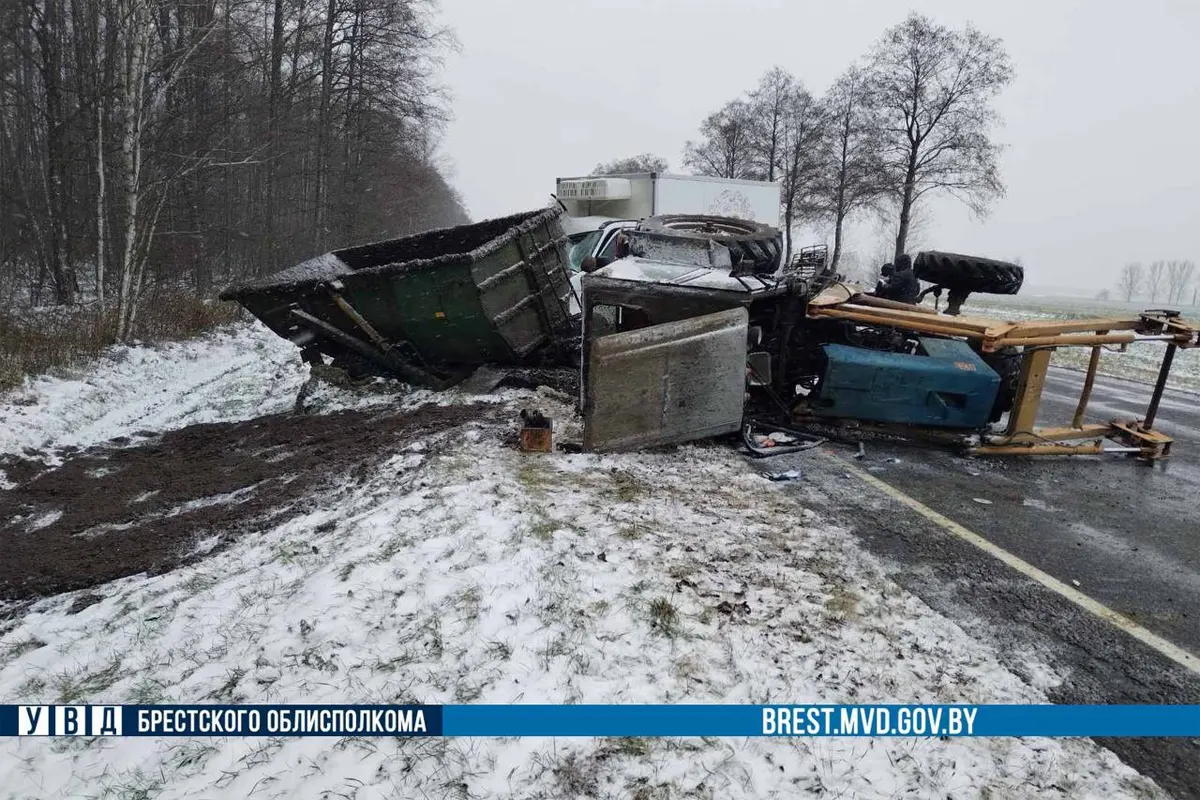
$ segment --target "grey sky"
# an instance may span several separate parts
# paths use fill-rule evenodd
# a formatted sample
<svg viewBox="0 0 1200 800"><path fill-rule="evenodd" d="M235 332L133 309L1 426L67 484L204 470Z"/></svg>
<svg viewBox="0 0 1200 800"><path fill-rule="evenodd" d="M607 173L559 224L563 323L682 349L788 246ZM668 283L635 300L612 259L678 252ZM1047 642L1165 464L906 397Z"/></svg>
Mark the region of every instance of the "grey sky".
<svg viewBox="0 0 1200 800"><path fill-rule="evenodd" d="M453 95L454 120L443 144L454 181L477 220L546 203L556 176L587 173L600 161L650 150L663 156L680 172L683 146L705 115L754 85L763 72L778 63L819 94L889 26L901 21L910 7L955 27L969 21L1004 40L1017 69L1016 81L997 104L1006 121L997 138L1008 146L1001 164L1009 192L982 223L951 203L931 203L918 246L1024 260L1030 288L1083 283L1096 289L1112 285L1123 262L1200 256L1200 161L1196 144L1200 107L1200 59L1193 48L1200 25L1200 2L971 2L935 0L904 5L878 0L832 3L777 0L606 0L600 4L566 0L442 0L442 19L456 29L462 51L447 58L445 78ZM874 225L859 225L848 246L867 255L878 248Z"/></svg>

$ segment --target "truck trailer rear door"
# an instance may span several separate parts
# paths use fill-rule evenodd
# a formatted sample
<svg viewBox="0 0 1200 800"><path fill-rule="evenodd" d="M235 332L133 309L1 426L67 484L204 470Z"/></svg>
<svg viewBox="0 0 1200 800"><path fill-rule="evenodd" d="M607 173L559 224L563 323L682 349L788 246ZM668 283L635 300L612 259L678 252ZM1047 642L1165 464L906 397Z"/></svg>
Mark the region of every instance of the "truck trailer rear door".
<svg viewBox="0 0 1200 800"><path fill-rule="evenodd" d="M584 449L591 451L615 451L682 442L737 431L741 425L745 389L748 313L740 307L698 317L601 336L589 337L585 349L587 365L584 389Z"/></svg>

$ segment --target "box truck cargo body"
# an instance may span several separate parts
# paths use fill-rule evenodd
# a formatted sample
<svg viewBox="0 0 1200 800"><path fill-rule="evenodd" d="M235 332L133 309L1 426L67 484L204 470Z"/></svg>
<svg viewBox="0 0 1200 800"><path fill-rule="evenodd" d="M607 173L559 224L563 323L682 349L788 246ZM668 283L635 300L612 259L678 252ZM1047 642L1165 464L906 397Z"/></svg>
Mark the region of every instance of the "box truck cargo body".
<svg viewBox="0 0 1200 800"><path fill-rule="evenodd" d="M593 218L638 220L662 214L708 214L753 220L778 227L780 216L780 185L774 182L754 181L657 173L637 173L625 175L566 178L557 178L556 195L578 228L597 230Z"/></svg>

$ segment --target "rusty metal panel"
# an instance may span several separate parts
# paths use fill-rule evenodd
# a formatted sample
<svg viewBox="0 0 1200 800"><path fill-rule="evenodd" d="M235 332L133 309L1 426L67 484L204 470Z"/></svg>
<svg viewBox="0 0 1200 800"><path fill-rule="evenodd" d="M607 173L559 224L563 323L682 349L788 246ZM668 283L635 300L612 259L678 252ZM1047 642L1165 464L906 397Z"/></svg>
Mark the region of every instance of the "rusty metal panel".
<svg viewBox="0 0 1200 800"><path fill-rule="evenodd" d="M626 450L698 439L739 430L742 418L745 387L748 313L741 307L698 317L600 337L590 342L585 404L584 448L596 451Z"/></svg>

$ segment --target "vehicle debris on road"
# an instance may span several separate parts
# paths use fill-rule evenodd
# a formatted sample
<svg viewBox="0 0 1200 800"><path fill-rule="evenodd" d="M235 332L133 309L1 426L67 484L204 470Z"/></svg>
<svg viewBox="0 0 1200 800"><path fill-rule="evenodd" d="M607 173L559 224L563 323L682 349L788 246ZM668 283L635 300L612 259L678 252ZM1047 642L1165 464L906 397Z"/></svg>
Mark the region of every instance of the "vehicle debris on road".
<svg viewBox="0 0 1200 800"><path fill-rule="evenodd" d="M567 253L562 221L564 204L542 210L329 253L266 278L224 291L297 346L305 360L319 367L327 356L349 375L381 374L437 389L450 388L483 365L577 367L585 451L629 450L739 433L749 453L759 457L815 446L818 435L879 435L986 455L1103 454L1106 437L1124 446L1107 449L1152 460L1167 457L1173 440L1153 427L1176 348L1200 347L1200 331L1175 311L1158 309L1120 319L1012 322L960 315L959 306L971 292L1016 294L1025 278L1022 266L983 258L928 250L912 257L912 278L952 292L948 313L862 291L832 270L824 247L805 248L785 262L779 230L750 220L694 214L663 215L621 225L618 250L577 270ZM1139 419L1084 424L1096 358L1070 425L1047 427L1036 424L1047 368L1055 348L1144 342L1166 342L1166 353L1146 413Z"/></svg>

